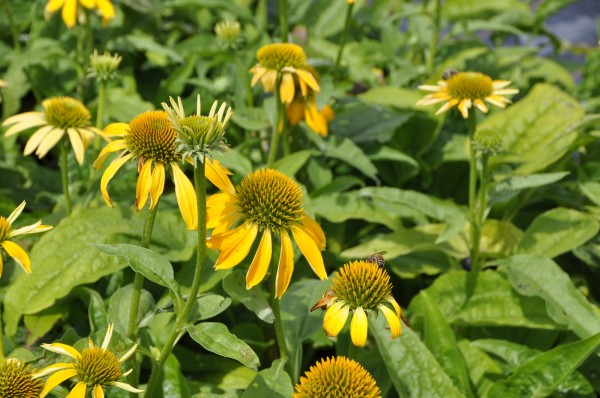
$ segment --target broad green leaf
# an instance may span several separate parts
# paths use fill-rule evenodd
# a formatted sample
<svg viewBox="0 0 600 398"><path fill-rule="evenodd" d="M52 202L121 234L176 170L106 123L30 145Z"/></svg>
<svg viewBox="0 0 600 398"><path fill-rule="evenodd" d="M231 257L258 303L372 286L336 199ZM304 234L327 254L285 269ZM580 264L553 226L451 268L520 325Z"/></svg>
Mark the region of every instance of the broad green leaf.
<svg viewBox="0 0 600 398"><path fill-rule="evenodd" d="M500 257L505 257L511 254L514 248L519 242L524 233L511 222L491 219L486 220L481 232L480 247L480 252L495 258Z"/></svg>
<svg viewBox="0 0 600 398"><path fill-rule="evenodd" d="M421 274L428 275L434 275L446 272L455 267L460 267L456 262L443 252L439 251L417 251L392 259L386 259L386 267L392 272L402 278L411 279Z"/></svg>
<svg viewBox="0 0 600 398"><path fill-rule="evenodd" d="M398 338L390 340L390 332L386 328L386 321L382 315L376 319L369 319L369 331L375 339L390 377L399 395L403 397L418 397L439 398L463 397L431 353L413 331L409 327L404 327L402 333Z"/></svg>
<svg viewBox="0 0 600 398"><path fill-rule="evenodd" d="M481 397L486 397L488 391L493 387L496 380L504 374L501 365L467 339L462 339L458 345L467 365L472 383L476 389L476 396Z"/></svg>
<svg viewBox="0 0 600 398"><path fill-rule="evenodd" d="M270 124L269 120L263 108L259 107L253 108L246 108L236 109L236 111L232 117L232 121L239 126L246 130L262 130L268 128Z"/></svg>
<svg viewBox="0 0 600 398"><path fill-rule="evenodd" d="M454 326L508 326L527 327L536 329L555 329L559 328L548 315L540 299L521 296L511 288L506 276L498 272L489 270L477 274L460 271L451 271L439 277L426 291L431 300L435 302L449 323ZM418 328L423 319L425 312L421 296L415 296L410 305L411 311L414 315L412 323Z"/></svg>
<svg viewBox="0 0 600 398"><path fill-rule="evenodd" d="M192 338L205 349L218 355L236 360L248 367L256 370L260 364L257 356L251 348L245 343L229 332L228 328L224 324L211 322L206 322L196 325L191 325L187 327L188 332Z"/></svg>
<svg viewBox="0 0 600 398"><path fill-rule="evenodd" d="M96 291L89 288L84 287L80 288L89 295L88 314L88 318L91 330L98 330L107 327L108 323L107 318L107 309L104 300L100 294Z"/></svg>
<svg viewBox="0 0 600 398"><path fill-rule="evenodd" d="M557 172L553 173L536 174L521 176L519 175L513 176L495 183L489 193L491 204L502 202L512 198L524 189L535 188L554 183L562 179L570 173L568 172Z"/></svg>
<svg viewBox="0 0 600 398"><path fill-rule="evenodd" d="M251 160L242 154L241 154L239 150L233 149L225 154L216 153L212 156L216 159L224 166L233 172L245 176L249 174L253 171L253 166Z"/></svg>
<svg viewBox="0 0 600 398"><path fill-rule="evenodd" d="M133 292L133 285L129 284L119 289L110 297L107 313L107 322L114 324L115 330L116 330L123 334L128 334L128 325L131 306L131 300ZM152 296L147 290L142 290L139 304L137 321L138 325L147 317L154 312L156 305Z"/></svg>
<svg viewBox="0 0 600 398"><path fill-rule="evenodd" d="M453 383L464 396L469 397L473 397L466 365L462 354L458 348L457 341L454 333L436 304L429 297L425 290L420 293L425 312L424 317L424 343Z"/></svg>
<svg viewBox="0 0 600 398"><path fill-rule="evenodd" d="M128 122L140 114L146 111L153 110L154 106L151 102L145 101L135 89L136 82L132 79L125 78L124 80L129 82L135 87L130 89L127 85L125 87L117 86L107 88L106 113L111 116L112 121L123 121Z"/></svg>
<svg viewBox="0 0 600 398"><path fill-rule="evenodd" d="M337 193L346 191L354 187L362 187L366 184L362 180L356 177L352 176L338 176L330 183L317 189L311 191L310 194L311 198L326 194Z"/></svg>
<svg viewBox="0 0 600 398"><path fill-rule="evenodd" d="M180 364L175 355L171 354L167 359L164 366L162 376L162 385L161 385L163 396L168 397L175 396L179 398L186 398L190 397L190 393L185 376L181 373Z"/></svg>
<svg viewBox="0 0 600 398"><path fill-rule="evenodd" d="M31 275L22 274L7 290L4 300L6 308L4 315L7 335L13 335L16 331L16 326L22 314L33 314L50 307L59 299L68 295L74 287L94 282L105 276L113 274L126 266L125 262L117 258L102 254L92 247L91 243L110 243L113 235L123 231L127 226L119 211L104 206L99 208L75 211L71 216L63 220L52 230L42 234L40 239L30 252L32 271Z"/></svg>
<svg viewBox="0 0 600 398"><path fill-rule="evenodd" d="M443 3L443 15L447 18L453 21L460 20L470 20L479 16L489 16L508 10L519 9L524 11L522 12L528 11L526 5L517 0L506 0L498 2L482 2L475 0L449 0Z"/></svg>
<svg viewBox="0 0 600 398"><path fill-rule="evenodd" d="M291 380L284 368L285 362L279 359L273 362L270 368L260 371L252 381L242 396L242 398L252 398L256 397L267 398L287 398L291 396L294 390Z"/></svg>
<svg viewBox="0 0 600 398"><path fill-rule="evenodd" d="M245 273L237 269L223 279L223 288L228 295L233 299L239 301L249 310L253 312L262 320L267 323L272 324L274 319L274 314L260 286L256 286L249 290L246 287Z"/></svg>
<svg viewBox="0 0 600 398"><path fill-rule="evenodd" d="M404 88L388 86L379 86L371 89L364 93L358 95L358 98L366 102L382 105L391 106L398 108L405 108L412 109L416 108L416 103L423 97L423 93L419 91Z"/></svg>
<svg viewBox="0 0 600 398"><path fill-rule="evenodd" d="M38 340L46 335L53 327L68 311L68 307L64 304L57 304L36 314L24 316L24 323L28 331L27 338L27 345L33 345Z"/></svg>
<svg viewBox="0 0 600 398"><path fill-rule="evenodd" d="M304 166L310 157L313 151L307 150L302 150L300 151L294 152L291 154L283 157L279 159L273 164L272 168L276 169L285 174L292 177Z"/></svg>
<svg viewBox="0 0 600 398"><path fill-rule="evenodd" d="M588 301L578 288L574 285L569 276L555 263L547 257L518 255L507 259L502 263L506 268L510 283L522 294L526 296L536 296L545 301L547 313L556 323L568 326L576 334L582 338L587 338L600 332L600 311Z"/></svg>
<svg viewBox="0 0 600 398"><path fill-rule="evenodd" d="M317 135L313 134L309 136L316 144L320 151L314 154L321 154L327 158L334 158L345 162L377 182L378 180L377 175L378 171L369 158L358 145L348 138L342 138L334 136L329 136L326 140Z"/></svg>
<svg viewBox="0 0 600 398"><path fill-rule="evenodd" d="M189 322L195 322L205 320L213 317L225 311L231 304L231 299L218 295L210 293L206 293L198 297L188 316Z"/></svg>
<svg viewBox="0 0 600 398"><path fill-rule="evenodd" d="M515 252L519 254L542 255L552 258L576 248L595 236L598 232L600 225L596 219L590 216L572 209L560 208L555 208L539 215L532 223L526 231L523 237L516 248Z"/></svg>
<svg viewBox="0 0 600 398"><path fill-rule="evenodd" d="M494 114L478 125L478 129L487 129L501 132L503 137L503 144L506 154L501 154L491 159L496 163L515 163L519 164L514 174L525 175L542 170L565 155L577 137L576 130L578 123L582 121L585 113L577 101L565 93L554 87L546 84L537 84L527 96L505 110Z"/></svg>
<svg viewBox="0 0 600 398"><path fill-rule="evenodd" d="M488 394L490 398L500 398L513 396L526 397L547 397L589 356L600 346L600 332L586 339L572 343L562 345L539 355L515 369L511 376L507 379L498 381Z"/></svg>
<svg viewBox="0 0 600 398"><path fill-rule="evenodd" d="M138 30L132 34L127 35L123 37L127 45L139 51L144 51L149 60L150 61L162 67L166 66L173 62L180 64L184 62L184 58L177 52L173 49L162 45L155 41L154 38L149 35Z"/></svg>

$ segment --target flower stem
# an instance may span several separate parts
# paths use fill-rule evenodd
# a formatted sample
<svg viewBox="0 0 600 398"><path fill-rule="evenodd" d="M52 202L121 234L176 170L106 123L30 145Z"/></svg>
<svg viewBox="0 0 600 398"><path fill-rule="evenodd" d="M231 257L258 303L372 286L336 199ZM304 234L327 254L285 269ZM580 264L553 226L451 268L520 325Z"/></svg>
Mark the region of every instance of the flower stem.
<svg viewBox="0 0 600 398"><path fill-rule="evenodd" d="M489 155L484 152L481 156L481 170L480 181L477 199L476 210L476 216L475 223L477 227L475 230L476 231L476 235L474 239L474 254L477 259L477 269L473 268L476 271L481 271L482 267L480 256L480 248L481 234L485 220L485 211L487 207L487 193L488 171L488 161Z"/></svg>
<svg viewBox="0 0 600 398"><path fill-rule="evenodd" d="M250 81L248 77L248 71L244 67L242 61L239 56L234 56L235 61L238 72L241 78L245 88L246 94L246 98L247 106L252 107L254 106L254 101L252 92L252 88L250 84Z"/></svg>
<svg viewBox="0 0 600 398"><path fill-rule="evenodd" d="M474 145L474 137L477 123L475 111L469 113L467 120L469 147L469 163L470 167L469 174L469 207L471 251L470 255L471 265L471 269L477 273L479 270L479 235L480 237L479 224L477 221L477 200L476 196L477 184L477 160Z"/></svg>
<svg viewBox="0 0 600 398"><path fill-rule="evenodd" d="M70 195L69 191L68 168L68 143L66 139L63 139L60 144L60 162L61 178L65 203L66 212L69 216L72 212L72 208Z"/></svg>
<svg viewBox="0 0 600 398"><path fill-rule="evenodd" d="M351 20L354 3L349 3L347 8L347 12L346 17L344 28L342 35L334 68L333 73L333 79L334 83L337 81L342 55L346 42L350 24Z"/></svg>
<svg viewBox="0 0 600 398"><path fill-rule="evenodd" d="M274 315L274 325L277 343L279 350L280 354L280 358L286 363L286 369L291 376L290 365L291 364L287 363L289 358L289 354L286 342L281 314L280 303L280 299L272 295L271 305ZM270 276L270 282L272 291L275 292L276 290L276 276L277 274L276 269L273 269Z"/></svg>
<svg viewBox="0 0 600 398"><path fill-rule="evenodd" d="M102 126L104 114L105 105L106 101L106 80L102 80L98 82L98 104L96 116L96 128L102 131Z"/></svg>
<svg viewBox="0 0 600 398"><path fill-rule="evenodd" d="M271 168L276 159L279 144L280 126L284 129L283 113L285 113L285 110L282 111L282 105L280 99L280 95L281 73L279 73L277 78L274 92L275 96L275 104L276 108L275 119L275 125L272 130L271 144L268 157L267 163L267 167Z"/></svg>
<svg viewBox="0 0 600 398"><path fill-rule="evenodd" d="M281 41L284 43L288 41L288 9L287 0L279 0L279 7L280 27Z"/></svg>
<svg viewBox="0 0 600 398"><path fill-rule="evenodd" d="M429 52L427 60L427 70L430 71L433 69L435 59L435 55L437 47L439 36L441 21L441 0L435 0L435 8L433 18L433 22L434 28L433 30L429 48Z"/></svg>
<svg viewBox="0 0 600 398"><path fill-rule="evenodd" d="M8 4L7 0L1 0L2 9L7 17L11 32L15 53L20 53L21 49L19 38L19 33L13 19L12 13Z"/></svg>
<svg viewBox="0 0 600 398"><path fill-rule="evenodd" d="M187 321L188 315L194 305L200 286L204 267L206 260L206 190L205 167L205 163L199 163L194 170L194 178L197 204L198 218L196 265L191 290L190 288L189 296L184 306L177 315L174 326L153 366L147 385L144 397L148 398L152 396L162 372L162 367L171 353L175 343Z"/></svg>
<svg viewBox="0 0 600 398"><path fill-rule="evenodd" d="M1 305L0 306L0 362L4 360L4 354L3 335L4 335L3 328L2 312ZM1 257L1 253L0 255Z"/></svg>

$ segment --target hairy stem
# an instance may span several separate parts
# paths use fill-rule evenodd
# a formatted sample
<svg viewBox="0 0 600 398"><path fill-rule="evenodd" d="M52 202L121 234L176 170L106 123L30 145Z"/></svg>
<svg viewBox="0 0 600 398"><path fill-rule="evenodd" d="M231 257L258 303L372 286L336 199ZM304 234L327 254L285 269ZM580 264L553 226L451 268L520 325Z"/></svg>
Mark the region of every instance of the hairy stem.
<svg viewBox="0 0 600 398"><path fill-rule="evenodd" d="M279 350L280 354L280 358L286 363L286 371L291 375L289 363L287 363L289 358L289 354L287 346L285 339L284 329L281 314L280 303L280 299L272 295L271 305L274 315L274 325L277 343ZM270 277L270 283L273 294L276 290L276 276L277 274L276 269L272 269Z"/></svg>
<svg viewBox="0 0 600 398"><path fill-rule="evenodd" d="M337 81L343 52L347 39L347 37L351 20L354 3L349 3L347 9L346 18L344 27L340 43L336 60L333 72L333 79L334 83Z"/></svg>
<svg viewBox="0 0 600 398"><path fill-rule="evenodd" d="M281 41L284 43L288 41L288 9L287 0L279 0L279 7L280 29L280 33Z"/></svg>
<svg viewBox="0 0 600 398"><path fill-rule="evenodd" d="M66 211L67 215L70 215L72 212L72 208L70 195L69 190L68 167L68 142L66 139L62 139L60 145L60 162L61 178Z"/></svg>
<svg viewBox="0 0 600 398"><path fill-rule="evenodd" d="M467 118L469 151L469 208L470 230L470 244L471 248L470 257L472 270L478 272L479 270L479 235L480 237L479 224L477 221L477 205L476 201L477 183L477 159L474 147L474 138L476 127L476 115L474 111L472 111Z"/></svg>

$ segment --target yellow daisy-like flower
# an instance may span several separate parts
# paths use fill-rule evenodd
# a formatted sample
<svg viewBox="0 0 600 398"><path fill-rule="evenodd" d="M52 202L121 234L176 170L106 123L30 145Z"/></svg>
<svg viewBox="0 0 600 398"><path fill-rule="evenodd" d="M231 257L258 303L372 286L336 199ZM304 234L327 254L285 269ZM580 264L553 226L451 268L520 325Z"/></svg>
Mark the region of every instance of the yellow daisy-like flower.
<svg viewBox="0 0 600 398"><path fill-rule="evenodd" d="M9 358L3 360L0 364L0 397L7 398L39 398L42 390L41 381L33 378L34 374L30 369L30 366L13 358Z"/></svg>
<svg viewBox="0 0 600 398"><path fill-rule="evenodd" d="M137 181L135 205L136 210L143 208L150 197L150 208L156 206L164 189L166 168L171 168L175 185L175 192L179 208L188 229L192 230L198 227L196 194L192 183L180 168L176 148L176 132L169 120L166 111L149 111L137 116L129 123L113 123L105 128L104 135L121 138L110 143L102 150L94 163L95 168L100 168L109 155L114 152L121 151L118 155L106 169L101 178L101 193L106 203L112 207L112 203L108 194L107 185L119 169L128 161L134 159L138 161L138 168L139 176ZM206 175L208 179L220 188L225 188L229 180L223 167L216 161L206 163Z"/></svg>
<svg viewBox="0 0 600 398"><path fill-rule="evenodd" d="M224 191L207 198L207 228L214 228L212 235L207 241L207 247L221 251L215 269L228 269L240 263L248 254L259 233L262 234L258 248L246 276L246 287L249 289L261 282L268 270L272 253L272 234L278 235L281 240L281 252L276 277L275 297L281 298L290 282L294 266L293 248L290 233L302 253L317 276L322 279L328 278L321 253L325 246L326 240L321 227L304 212L302 191L299 185L283 173L270 169L262 169L249 174L235 188L231 185Z"/></svg>
<svg viewBox="0 0 600 398"><path fill-rule="evenodd" d="M62 18L67 27L72 28L76 24L78 13L81 9L80 6L90 10L94 9L101 15L103 24L106 25L109 21L115 17L115 10L110 0L49 0L44 11L49 14L51 14L62 8Z"/></svg>
<svg viewBox="0 0 600 398"><path fill-rule="evenodd" d="M341 397L380 398L381 392L371 374L356 361L342 356L323 359L314 365L301 377L299 382L295 387L293 398L318 398Z"/></svg>
<svg viewBox="0 0 600 398"><path fill-rule="evenodd" d="M439 81L437 85L422 85L417 88L423 90L433 92L417 102L416 106L426 106L446 101L446 102L435 114L440 114L456 106L464 118L468 118L469 110L473 105L483 113L488 113L488 108L484 100L492 104L503 108L512 101L502 96L519 93L517 89L509 89L505 88L512 82L501 80L492 80L489 76L476 72L461 72L452 74L448 79Z"/></svg>
<svg viewBox="0 0 600 398"><path fill-rule="evenodd" d="M296 80L304 97L308 95L309 88L316 92L320 91L320 87L312 73L308 69L306 63L306 56L303 49L297 45L289 43L276 43L263 46L257 52L257 59L260 62L249 70L253 74L251 85L254 86L259 80L267 92L273 91L277 82L279 76L281 79L279 90L280 101L285 104L291 103L294 98L296 90L295 91Z"/></svg>
<svg viewBox="0 0 600 398"><path fill-rule="evenodd" d="M34 152L40 158L44 157L61 139L67 133L73 149L76 159L79 164L83 163L85 150L99 131L90 124L91 116L90 112L79 100L69 97L54 97L41 102L45 112L27 112L10 117L4 121L3 126L13 125L6 131L5 136L11 136L34 127L38 128L32 135L26 144L23 155L28 155Z"/></svg>
<svg viewBox="0 0 600 398"><path fill-rule="evenodd" d="M324 296L312 307L311 311L320 308L326 309L324 320L324 328L328 336L337 336L344 326L351 311L353 312L350 328L351 342L356 346L361 347L366 343L368 327L368 314L382 312L389 324L392 338L398 337L401 333L402 328L400 320L402 316L401 308L391 294L392 287L389 276L386 270L379 267L377 263L359 260L345 264L332 281L332 289L326 292Z"/></svg>
<svg viewBox="0 0 600 398"><path fill-rule="evenodd" d="M36 373L35 378L51 375L47 380L39 397L43 398L52 390L67 379L76 378L76 383L67 397L74 398L85 398L88 388L92 389L92 398L104 398L104 387L114 386L129 392L138 393L143 391L119 380L128 375L131 371L123 373L120 365L129 358L136 351L137 343L119 359L108 347L113 333L113 325L110 323L101 347L94 346L93 341L89 338L89 347L83 349L80 354L74 347L62 343L42 344L43 348L55 353L71 357L75 361L64 363L56 363L45 368Z"/></svg>
<svg viewBox="0 0 600 398"><path fill-rule="evenodd" d="M29 255L20 246L10 240L16 236L43 232L52 229L53 226L43 225L41 220L31 225L22 227L17 229L13 229L13 224L23 210L27 202L24 201L6 218L0 215L0 245L8 255L14 259L22 268L27 274L31 274L30 260ZM0 252L0 277L2 274L3 266L2 256Z"/></svg>

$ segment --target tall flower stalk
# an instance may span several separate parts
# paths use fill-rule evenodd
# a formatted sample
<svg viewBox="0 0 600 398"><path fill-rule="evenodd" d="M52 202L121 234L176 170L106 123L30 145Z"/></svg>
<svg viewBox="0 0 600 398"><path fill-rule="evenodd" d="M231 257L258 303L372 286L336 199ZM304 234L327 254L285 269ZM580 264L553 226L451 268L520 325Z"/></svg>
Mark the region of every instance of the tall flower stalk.
<svg viewBox="0 0 600 398"><path fill-rule="evenodd" d="M343 53L346 42L349 29L352 18L352 14L355 3L355 0L348 0L348 5L347 9L345 22L341 39L339 46L335 64L333 71L333 79L334 83L337 81Z"/></svg>
<svg viewBox="0 0 600 398"><path fill-rule="evenodd" d="M279 5L280 33L281 41L284 43L288 41L288 34L289 30L288 23L288 7L287 0L279 0Z"/></svg>

